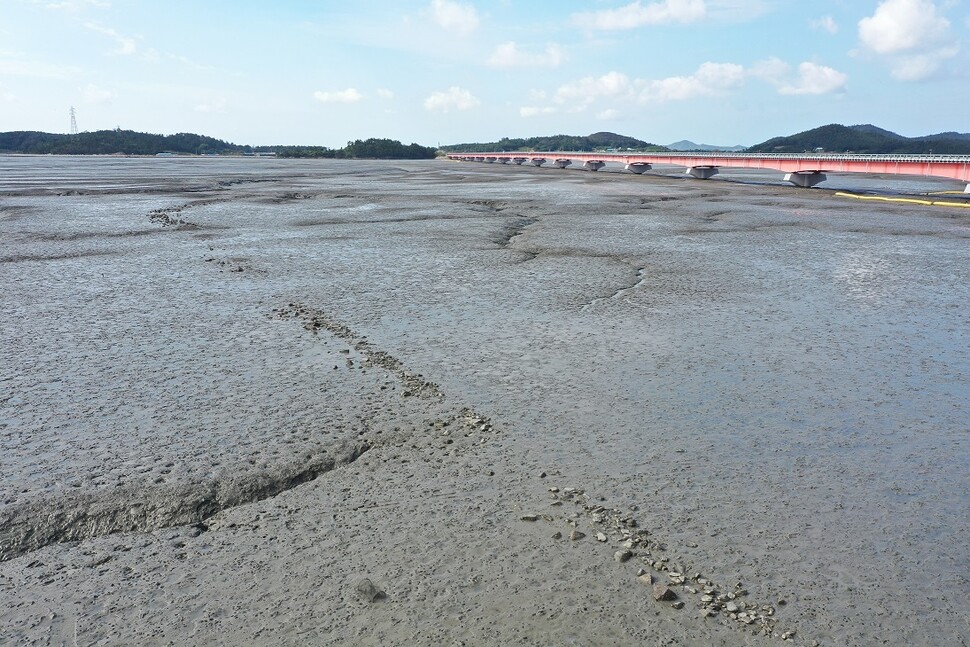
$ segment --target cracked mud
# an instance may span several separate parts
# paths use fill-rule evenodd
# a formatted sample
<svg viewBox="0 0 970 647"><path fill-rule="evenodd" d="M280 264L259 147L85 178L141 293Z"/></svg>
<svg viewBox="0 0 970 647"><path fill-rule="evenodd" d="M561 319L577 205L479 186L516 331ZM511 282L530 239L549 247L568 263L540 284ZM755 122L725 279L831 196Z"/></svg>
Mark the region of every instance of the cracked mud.
<svg viewBox="0 0 970 647"><path fill-rule="evenodd" d="M966 212L843 202L827 191L650 176L432 162L0 158L0 270L4 277L0 395L0 644L92 644L535 644L796 645L968 644L967 407L970 370L970 258Z"/></svg>

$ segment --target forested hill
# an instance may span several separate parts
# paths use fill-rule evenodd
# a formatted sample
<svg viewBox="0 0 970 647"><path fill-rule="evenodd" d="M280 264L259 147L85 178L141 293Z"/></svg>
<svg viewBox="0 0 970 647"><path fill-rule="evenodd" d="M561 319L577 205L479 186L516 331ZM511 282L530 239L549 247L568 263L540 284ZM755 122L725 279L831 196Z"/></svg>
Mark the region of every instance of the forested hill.
<svg viewBox="0 0 970 647"><path fill-rule="evenodd" d="M609 149L647 151L658 151L667 150L663 147L633 138L609 132L598 132L587 136L560 135L525 138L503 138L497 142L483 143L467 143L444 146L441 149L450 152L534 151L588 151Z"/></svg>
<svg viewBox="0 0 970 647"><path fill-rule="evenodd" d="M794 153L811 152L819 149L832 153L849 152L867 154L970 154L970 134L950 132L911 138L869 124L850 126L831 124L785 137L777 137L748 148L748 152L763 153Z"/></svg>
<svg viewBox="0 0 970 647"><path fill-rule="evenodd" d="M171 135L161 135L122 130L108 130L80 133L76 135L54 134L32 131L0 132L0 153L99 155L119 154L134 155L154 155L162 152L185 154L246 154L256 152L272 152L281 157L380 159L434 159L437 149L416 144L405 145L395 140L374 138L349 142L346 147L338 149L316 146L242 146L205 136L186 133Z"/></svg>
<svg viewBox="0 0 970 647"><path fill-rule="evenodd" d="M106 130L80 133L76 135L54 134L32 131L0 132L0 152L38 154L115 154L152 155L163 152L199 154L214 153L224 154L246 152L249 147L235 145L214 138L188 133L165 135L143 133L127 130Z"/></svg>

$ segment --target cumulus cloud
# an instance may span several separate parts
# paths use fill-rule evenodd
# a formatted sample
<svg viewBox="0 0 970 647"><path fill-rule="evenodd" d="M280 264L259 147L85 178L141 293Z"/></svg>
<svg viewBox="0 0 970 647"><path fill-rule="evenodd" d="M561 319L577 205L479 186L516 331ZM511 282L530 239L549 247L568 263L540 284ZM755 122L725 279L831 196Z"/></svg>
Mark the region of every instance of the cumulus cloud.
<svg viewBox="0 0 970 647"><path fill-rule="evenodd" d="M382 99L393 99L394 95L393 91L383 88L379 88L376 92L378 96Z"/></svg>
<svg viewBox="0 0 970 647"><path fill-rule="evenodd" d="M82 73L78 68L70 66L60 66L27 59L17 52L0 52L0 75L22 76L35 78L52 79L70 79L76 77Z"/></svg>
<svg viewBox="0 0 970 647"><path fill-rule="evenodd" d="M318 101L325 103L355 103L363 99L363 95L356 89L351 87L343 90L333 91L316 91L313 96Z"/></svg>
<svg viewBox="0 0 970 647"><path fill-rule="evenodd" d="M573 102L582 105L588 105L602 98L614 98L632 94L633 84L628 76L620 72L612 71L600 77L585 77L560 86L555 93L554 101L561 104Z"/></svg>
<svg viewBox="0 0 970 647"><path fill-rule="evenodd" d="M875 54L886 57L896 78L909 81L920 80L934 74L942 62L956 55L959 51L950 38L950 23L933 0L884 0L877 7L873 15L859 20L858 31L860 40L867 49Z"/></svg>
<svg viewBox="0 0 970 647"><path fill-rule="evenodd" d="M215 100L196 105L194 109L197 112L209 114L221 114L226 112L227 104L227 100L223 97L215 99Z"/></svg>
<svg viewBox="0 0 970 647"><path fill-rule="evenodd" d="M519 109L520 116L526 118L545 115L553 114L557 112L557 108L548 106L543 107L529 106L524 106Z"/></svg>
<svg viewBox="0 0 970 647"><path fill-rule="evenodd" d="M574 24L581 27L603 30L612 30L631 29L651 25L674 23L690 23L704 19L707 14L706 0L660 0L643 4L640 0L636 0L630 4L613 9L573 14L572 19Z"/></svg>
<svg viewBox="0 0 970 647"><path fill-rule="evenodd" d="M431 9L435 22L445 30L454 32L460 35L466 35L474 31L479 26L479 17L474 6L448 0L432 0Z"/></svg>
<svg viewBox="0 0 970 647"><path fill-rule="evenodd" d="M831 16L827 15L811 21L811 25L814 29L826 32L835 35L838 31L838 25L834 19Z"/></svg>
<svg viewBox="0 0 970 647"><path fill-rule="evenodd" d="M605 109L596 114L596 119L604 121L610 121L615 119L620 115L619 111L615 109Z"/></svg>
<svg viewBox="0 0 970 647"><path fill-rule="evenodd" d="M521 50L513 40L497 46L487 62L490 66L502 68L523 67L539 67L554 68L560 66L565 60L565 54L562 48L555 44L549 44L543 53L531 53Z"/></svg>
<svg viewBox="0 0 970 647"><path fill-rule="evenodd" d="M719 95L744 84L746 74L743 66L731 63L704 62L691 76L676 76L645 82L639 94L640 102L645 103L688 100L696 97Z"/></svg>
<svg viewBox="0 0 970 647"><path fill-rule="evenodd" d="M93 22L88 22L84 24L85 28L113 39L118 45L118 49L113 53L125 55L132 55L136 53L137 49L137 44L134 38L127 37L122 35L115 30Z"/></svg>
<svg viewBox="0 0 970 647"><path fill-rule="evenodd" d="M463 111L471 109L479 105L480 101L467 90L456 86L452 86L446 91L435 92L425 100L424 105L428 111L442 113L447 113L453 110Z"/></svg>
<svg viewBox="0 0 970 647"><path fill-rule="evenodd" d="M114 92L97 86L93 84L87 84L82 91L82 97L85 102L91 104L105 104L110 102L118 95Z"/></svg>
<svg viewBox="0 0 970 647"><path fill-rule="evenodd" d="M748 72L750 76L759 78L775 86L779 94L786 95L820 95L843 91L848 80L848 75L830 67L811 62L803 62L799 64L797 73L793 73L791 66L787 63L777 58L771 58L759 62L750 68Z"/></svg>
<svg viewBox="0 0 970 647"><path fill-rule="evenodd" d="M847 75L832 68L811 62L802 62L799 66L798 78L794 82L782 85L777 92L784 95L816 95L829 94L844 89L848 79Z"/></svg>

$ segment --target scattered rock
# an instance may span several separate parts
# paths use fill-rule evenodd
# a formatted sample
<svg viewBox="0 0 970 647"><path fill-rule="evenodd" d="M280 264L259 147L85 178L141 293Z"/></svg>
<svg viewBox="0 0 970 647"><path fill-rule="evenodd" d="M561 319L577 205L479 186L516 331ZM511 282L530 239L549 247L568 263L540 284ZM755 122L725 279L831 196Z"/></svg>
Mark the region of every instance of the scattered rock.
<svg viewBox="0 0 970 647"><path fill-rule="evenodd" d="M585 533L575 529L573 529L570 533L569 537L571 541L576 541L581 539L585 537Z"/></svg>
<svg viewBox="0 0 970 647"><path fill-rule="evenodd" d="M627 561L633 557L633 553L628 550L622 550L620 551L616 551L613 556L615 561L622 563Z"/></svg>
<svg viewBox="0 0 970 647"><path fill-rule="evenodd" d="M682 609L684 606L684 602L680 600L678 600L673 602L671 606L675 609Z"/></svg>
<svg viewBox="0 0 970 647"><path fill-rule="evenodd" d="M609 539L608 538L605 534L601 532L596 532L596 537L597 541L601 542L605 542Z"/></svg>
<svg viewBox="0 0 970 647"><path fill-rule="evenodd" d="M638 576L637 581L644 585L649 586L653 584L653 578L651 574L648 573L644 573Z"/></svg>
<svg viewBox="0 0 970 647"><path fill-rule="evenodd" d="M554 540L558 540L562 538L562 533L558 531L552 535L552 537Z"/></svg>
<svg viewBox="0 0 970 647"><path fill-rule="evenodd" d="M665 584L659 582L653 585L653 595L656 601L672 601L677 599L677 594Z"/></svg>
<svg viewBox="0 0 970 647"><path fill-rule="evenodd" d="M520 517L522 521L534 522L538 520L539 516L534 514L525 514Z"/></svg>
<svg viewBox="0 0 970 647"><path fill-rule="evenodd" d="M374 602L386 598L385 592L376 587L370 579L364 578L358 582L356 589L360 597L367 602Z"/></svg>

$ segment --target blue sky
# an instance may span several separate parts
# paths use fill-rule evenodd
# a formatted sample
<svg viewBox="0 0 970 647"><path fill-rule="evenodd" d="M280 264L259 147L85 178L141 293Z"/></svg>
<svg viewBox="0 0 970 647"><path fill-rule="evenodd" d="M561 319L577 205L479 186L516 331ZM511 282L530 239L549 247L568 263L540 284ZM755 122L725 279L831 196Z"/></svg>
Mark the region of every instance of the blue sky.
<svg viewBox="0 0 970 647"><path fill-rule="evenodd" d="M276 1L0 0L0 130L69 131L69 108L74 105L80 130L115 128L161 133L196 132L239 143L341 145L356 138L385 137L430 145L560 133L583 134L607 129L663 145L681 139L725 145L754 143L829 123L872 123L911 136L951 130L970 131L969 0L520 0L430 0Z"/></svg>

